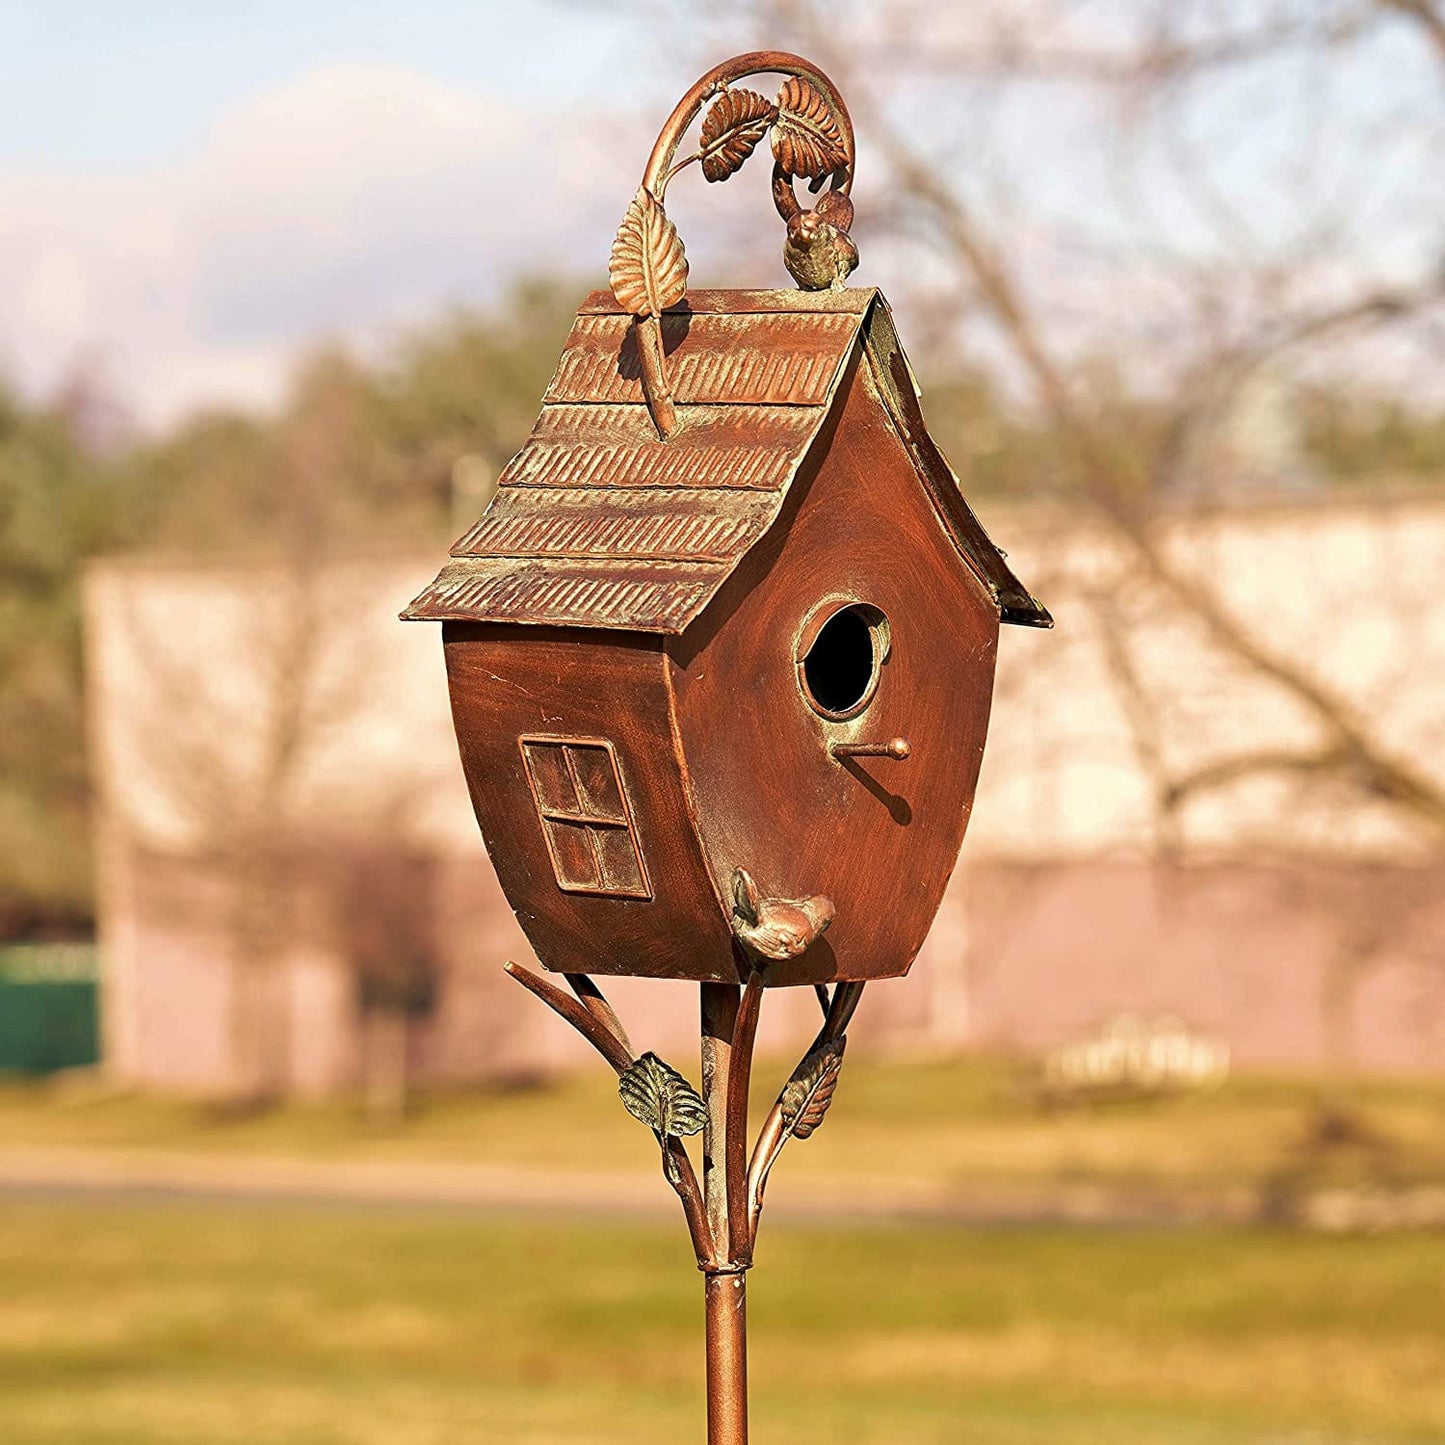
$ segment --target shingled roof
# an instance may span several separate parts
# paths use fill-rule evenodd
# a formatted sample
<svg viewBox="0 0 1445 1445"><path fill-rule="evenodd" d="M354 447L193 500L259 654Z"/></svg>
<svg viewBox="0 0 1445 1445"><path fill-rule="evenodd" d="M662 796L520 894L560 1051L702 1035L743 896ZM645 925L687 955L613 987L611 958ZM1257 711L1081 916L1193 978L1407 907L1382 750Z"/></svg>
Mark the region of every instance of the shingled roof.
<svg viewBox="0 0 1445 1445"><path fill-rule="evenodd" d="M530 438L501 474L497 491L482 517L452 548L452 559L401 616L407 619L493 621L680 633L700 614L745 554L769 530L828 415L854 348L863 344L891 413L959 550L999 603L1003 621L1050 626L1050 616L1021 586L971 513L952 473L927 434L886 303L875 289L815 293L796 291L698 291L663 317L663 343L681 427L668 441L660 441L643 396L633 325L608 292L593 292L576 319Z"/></svg>

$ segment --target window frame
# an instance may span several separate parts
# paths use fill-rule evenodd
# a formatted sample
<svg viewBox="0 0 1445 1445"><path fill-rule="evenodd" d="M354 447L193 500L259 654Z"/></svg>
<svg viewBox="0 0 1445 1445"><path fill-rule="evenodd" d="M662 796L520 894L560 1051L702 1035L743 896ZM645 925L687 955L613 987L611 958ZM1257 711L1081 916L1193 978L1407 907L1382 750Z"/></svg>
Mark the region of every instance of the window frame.
<svg viewBox="0 0 1445 1445"><path fill-rule="evenodd" d="M558 888L563 892L619 899L651 900L653 896L649 873L637 831L636 820L615 745L605 737L550 734L524 734L518 740L523 770ZM598 749L606 755L621 806L620 816L588 810L570 748ZM575 809L558 808L542 799L528 747L559 749L577 805ZM607 869L596 838L600 831L621 832L630 841L639 882L636 886L625 887L609 884ZM578 826L584 828L597 881L580 882L571 877L566 860L562 859L553 836L553 824Z"/></svg>

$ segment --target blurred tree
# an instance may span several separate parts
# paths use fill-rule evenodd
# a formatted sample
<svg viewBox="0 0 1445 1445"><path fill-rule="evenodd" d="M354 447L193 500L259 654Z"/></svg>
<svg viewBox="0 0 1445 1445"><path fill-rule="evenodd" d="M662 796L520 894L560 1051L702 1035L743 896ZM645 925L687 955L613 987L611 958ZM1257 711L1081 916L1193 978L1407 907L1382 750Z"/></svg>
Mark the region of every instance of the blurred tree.
<svg viewBox="0 0 1445 1445"><path fill-rule="evenodd" d="M184 551L277 552L296 545L309 549L344 541L394 541L434 536L451 524L457 462L471 457L498 473L530 429L583 288L552 279L520 281L491 312L463 310L401 339L390 353L371 365L335 347L312 355L299 369L280 415L264 419L222 412L200 415L137 456L135 470L165 502L150 544Z"/></svg>
<svg viewBox="0 0 1445 1445"><path fill-rule="evenodd" d="M131 644L146 661L148 684L159 706L149 767L184 813L195 850L216 868L231 901L226 926L237 986L231 1019L242 1105L258 1107L282 1097L294 1075L287 947L306 928L305 894L328 849L318 845L305 791L310 769L330 734L347 722L365 693L368 661L349 640L346 616L358 578L341 566L364 548L418 541L435 548L453 505L453 477L463 457L493 476L528 433L578 297L556 285L523 284L492 314L460 314L401 343L392 356L370 366L335 348L315 354L298 372L283 409L267 421L216 414L196 419L134 459L133 475L160 499L151 545L263 568L247 624L246 671L260 682L240 733L215 726L225 706L190 654L176 650L162 621L130 619ZM370 1083L378 1098L402 1088L406 1020L418 1005L396 998L392 970L415 971L415 949L397 940L415 916L403 910L406 877L394 882L380 844L371 844L375 857L348 856L372 906L346 948L358 972ZM358 956L359 935L375 931L378 955ZM394 849L405 848L404 828L377 828ZM349 907L365 911L354 889ZM408 799L390 800L403 816Z"/></svg>
<svg viewBox="0 0 1445 1445"><path fill-rule="evenodd" d="M436 860L430 852L409 847L405 839L381 834L363 841L352 838L323 842L320 852L325 858L333 937L352 974L361 1026L363 1100L369 1120L378 1126L396 1125L404 1119L411 1088L411 1027L435 1012L440 985L440 953L436 932Z"/></svg>
<svg viewBox="0 0 1445 1445"><path fill-rule="evenodd" d="M1166 543L1171 505L1201 448L1229 424L1262 375L1367 374L1387 346L1427 361L1438 357L1445 306L1445 227L1439 207L1420 209L1414 184L1439 168L1382 170L1380 150L1428 156L1445 112L1445 31L1436 5L1336 0L1321 4L1129 0L1104 24L1070 0L986 4L964 16L907 0L826 6L814 0L758 0L720 15L689 9L688 20L725 33L704 43L749 48L762 37L815 58L838 82L885 178L875 225L901 248L923 244L928 264L912 267L914 299L929 316L953 314L956 332L991 357L1030 421L1043 463L1021 492L1069 492L1122 549L1131 593L1199 628L1231 667L1299 710L1308 722L1300 748L1267 747L1160 780L1160 808L1172 813L1249 775L1294 776L1337 784L1393 809L1432 846L1445 847L1445 780L1398 751L1384 718L1363 710L1332 681L1273 645L1267 619L1238 615L1208 571L1187 565ZM1023 213L1001 164L1015 154L1004 138L1059 114L1092 128L1089 162L1116 189L1038 214ZM1357 114L1357 65L1365 57L1398 77L1387 131ZM1232 123L1245 100L1271 108L1248 112L1256 168L1240 165ZM1368 191L1378 219L1368 241L1350 225ZM1049 261L1078 267L1047 305ZM1278 112L1280 144L1268 153L1254 142ZM1142 230L1105 237L1104 228L1143 214ZM1378 216L1408 218L1411 234L1381 231ZM1348 430L1387 446L1389 427ZM1159 714L1165 700L1142 697L1136 715ZM1131 669L1132 638L1116 639L1122 667ZM1270 181L1268 224L1254 224ZM1303 117L1286 109L1298 93Z"/></svg>
<svg viewBox="0 0 1445 1445"><path fill-rule="evenodd" d="M458 462L472 459L471 473L494 474L525 438L583 286L533 279L519 284L490 312L464 311L400 340L390 354L369 365L337 348L315 354L299 369L281 412L269 418L216 410L189 418L167 436L128 444L125 424L91 367L76 371L48 406L32 407L0 387L0 811L0 937L88 928L93 910L84 747L80 577L86 558L121 548L280 559L297 578L345 544L434 540L451 525ZM256 794L256 808L274 815L286 790L299 721L277 708L269 784ZM276 643L297 655L274 673L284 692L304 665L304 626Z"/></svg>
<svg viewBox="0 0 1445 1445"><path fill-rule="evenodd" d="M28 410L16 397L0 389L0 680L0 938L76 932L88 926L91 905L90 856L83 738L79 574L85 557L134 539L145 527L144 511L127 506L126 467L88 451L82 441L81 410L73 387L69 405Z"/></svg>
<svg viewBox="0 0 1445 1445"><path fill-rule="evenodd" d="M1445 412L1430 411L1375 392L1315 384L1300 391L1299 405L1306 448L1330 480L1355 484L1404 481L1437 486L1445 485Z"/></svg>
<svg viewBox="0 0 1445 1445"><path fill-rule="evenodd" d="M1362 816L1386 815L1408 863L1445 858L1445 718L1436 717L1433 747L1406 733L1388 702L1279 643L1268 606L1239 607L1206 547L1187 545L1190 521L1251 491L1407 476L1445 482L1438 381L1445 320L1445 212L1439 205L1440 137L1445 115L1445 13L1438 0L1131 0L1101 8L1065 0L987 0L957 8L903 0L757 0L731 7L646 7L699 62L764 45L802 52L824 67L849 102L868 176L854 237L887 257L931 344L983 359L983 379L953 390L930 357L919 357L930 421L950 443L969 486L1006 484L1013 496L1067 495L1058 527L1091 532L1110 564L1059 622L1103 637L1120 708L1154 782L1160 851L1172 849L1192 818L1254 784L1345 800ZM1168 676L1147 663L1148 640L1169 625L1188 631L1258 709L1293 719L1287 738L1262 732L1241 745L1182 730ZM1361 890L1374 914L1340 903L1332 992L1342 998L1397 936L1406 914L1383 888ZM1437 609L1434 583L1398 598L1401 628ZM1026 576L1049 600L1051 555L1041 547ZM1280 807L1277 849L1289 848L1289 807Z"/></svg>
<svg viewBox="0 0 1445 1445"><path fill-rule="evenodd" d="M380 378L380 395L389 443L405 464L408 486L459 531L476 517L479 499L465 481L469 473L493 480L529 433L585 287L535 277L517 284L496 314L484 318L464 311L407 342Z"/></svg>

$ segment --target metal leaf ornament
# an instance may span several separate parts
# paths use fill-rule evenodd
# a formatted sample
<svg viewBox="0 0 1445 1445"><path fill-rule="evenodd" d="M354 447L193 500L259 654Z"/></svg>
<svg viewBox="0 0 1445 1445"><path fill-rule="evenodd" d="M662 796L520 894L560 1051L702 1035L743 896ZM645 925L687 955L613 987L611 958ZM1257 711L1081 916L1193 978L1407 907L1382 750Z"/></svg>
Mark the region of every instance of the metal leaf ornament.
<svg viewBox="0 0 1445 1445"><path fill-rule="evenodd" d="M651 1128L660 1138L688 1136L700 1132L706 1124L706 1110L703 1100L687 1079L652 1052L646 1052L619 1075L618 1091L624 1105L633 1116Z"/></svg>
<svg viewBox="0 0 1445 1445"><path fill-rule="evenodd" d="M824 96L804 78L792 77L783 84L777 100L778 116L772 135L772 148L777 165L787 176L817 178L839 169L847 163L840 125Z"/></svg>
<svg viewBox="0 0 1445 1445"><path fill-rule="evenodd" d="M790 1135L803 1139L810 1137L821 1124L831 1104L839 1075L846 1043L845 1036L816 1050L807 1057L783 1089L781 1097L783 1117Z"/></svg>
<svg viewBox="0 0 1445 1445"><path fill-rule="evenodd" d="M701 166L707 182L722 182L737 171L751 154L778 116L778 108L765 97L747 89L732 89L722 93L708 111L701 129Z"/></svg>
<svg viewBox="0 0 1445 1445"><path fill-rule="evenodd" d="M662 205L644 186L639 188L624 217L611 249L609 272L610 287L620 306L637 317L656 317L684 296L689 269L683 245L675 226L666 215Z"/></svg>

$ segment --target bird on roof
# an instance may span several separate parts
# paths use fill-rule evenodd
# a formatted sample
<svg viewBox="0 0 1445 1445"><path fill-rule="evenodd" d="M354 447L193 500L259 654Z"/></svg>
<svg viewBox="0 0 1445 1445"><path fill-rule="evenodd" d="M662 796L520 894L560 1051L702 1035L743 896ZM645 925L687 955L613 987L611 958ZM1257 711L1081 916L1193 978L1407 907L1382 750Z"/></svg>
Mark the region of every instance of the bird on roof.
<svg viewBox="0 0 1445 1445"><path fill-rule="evenodd" d="M772 188L775 205L786 226L784 264L801 289L812 291L842 288L858 263L859 253L849 234L854 218L854 205L842 190L830 190L823 193L811 210L802 209L794 193L791 176L779 165L775 165ZM813 185L815 191L821 183L820 178Z"/></svg>
<svg viewBox="0 0 1445 1445"><path fill-rule="evenodd" d="M738 867L733 874L732 932L747 953L761 960L781 961L801 955L819 938L833 920L835 907L829 898L817 894L797 901L760 897L756 884L746 869Z"/></svg>
<svg viewBox="0 0 1445 1445"><path fill-rule="evenodd" d="M784 264L800 287L812 291L841 288L858 263L860 253L848 234L853 218L853 203L840 192L832 191L824 194L813 209L799 211L789 219L784 247Z"/></svg>

